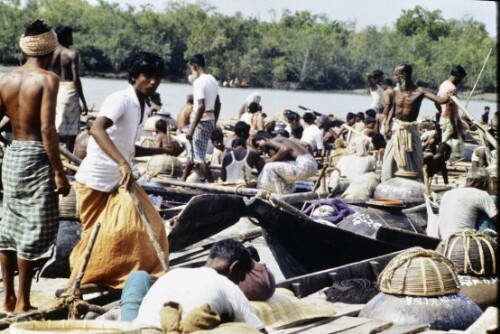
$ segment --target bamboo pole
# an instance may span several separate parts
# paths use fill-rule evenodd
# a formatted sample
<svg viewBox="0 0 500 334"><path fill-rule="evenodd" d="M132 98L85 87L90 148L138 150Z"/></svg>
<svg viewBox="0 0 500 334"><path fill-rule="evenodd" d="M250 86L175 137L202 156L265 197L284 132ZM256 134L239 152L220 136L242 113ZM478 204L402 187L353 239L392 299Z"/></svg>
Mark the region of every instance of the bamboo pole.
<svg viewBox="0 0 500 334"><path fill-rule="evenodd" d="M134 184L130 184L129 191L132 198L135 206L145 227L147 233L149 237L156 252L163 270L168 270L168 265L166 261L166 257L159 243L153 230L150 222L146 215L142 206L138 198L134 188ZM136 181L131 181L134 182Z"/></svg>
<svg viewBox="0 0 500 334"><path fill-rule="evenodd" d="M496 149L497 147L497 142L495 138L491 135L483 125L476 120L467 108L463 106L456 96L451 95L449 96L464 113L484 134L489 143Z"/></svg>
<svg viewBox="0 0 500 334"><path fill-rule="evenodd" d="M465 105L466 108L473 94L481 76L484 70L487 63L492 52L492 48L491 47L488 54L486 57L481 70L471 91Z"/></svg>
<svg viewBox="0 0 500 334"><path fill-rule="evenodd" d="M159 183L160 183L172 186L177 186L184 187L218 193L233 194L241 195L252 196L256 195L259 191L258 189L249 188L233 187L223 186L212 184L208 184L188 182L176 180L166 179L158 179Z"/></svg>
<svg viewBox="0 0 500 334"><path fill-rule="evenodd" d="M85 251L82 262L80 266L77 274L73 282L69 291L69 296L74 296L80 287L81 283L83 277L90 258L91 253L97 237L97 235L101 226L101 222L97 222L93 228L91 234L90 239Z"/></svg>

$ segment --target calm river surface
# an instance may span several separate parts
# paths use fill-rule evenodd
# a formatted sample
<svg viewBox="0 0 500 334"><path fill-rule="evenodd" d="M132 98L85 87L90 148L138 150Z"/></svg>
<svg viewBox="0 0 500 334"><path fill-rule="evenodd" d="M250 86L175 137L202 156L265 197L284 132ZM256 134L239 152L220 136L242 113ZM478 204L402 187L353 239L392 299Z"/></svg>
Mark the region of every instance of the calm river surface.
<svg viewBox="0 0 500 334"><path fill-rule="evenodd" d="M342 93L283 90L230 88L220 87L219 92L222 105L221 112L221 118L228 118L237 117L239 109L248 95L253 92L259 92L262 96L263 109L268 115L272 115L284 109L291 109L303 113L298 107L300 105L325 114L333 114L342 118L349 112L364 111L370 107L371 97L367 91L365 95ZM115 91L125 88L127 84L126 80L103 79L97 78L82 78L83 89L89 108L93 105L94 109L98 109L107 95ZM192 93L192 86L188 84L168 83L162 83L157 91L161 96L164 109L175 117L185 102L187 95ZM479 118L485 105L489 105L492 111L496 111L496 104L492 102L471 100L468 105L468 109L472 112L475 117ZM424 99L421 109L421 115L433 115L435 108L431 101ZM458 96L465 104L466 96Z"/></svg>

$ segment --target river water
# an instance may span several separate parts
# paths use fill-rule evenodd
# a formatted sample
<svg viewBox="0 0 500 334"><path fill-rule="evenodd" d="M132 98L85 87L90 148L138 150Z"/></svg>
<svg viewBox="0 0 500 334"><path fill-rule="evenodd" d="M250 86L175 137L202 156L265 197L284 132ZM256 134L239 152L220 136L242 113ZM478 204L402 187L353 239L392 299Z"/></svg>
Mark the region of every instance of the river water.
<svg viewBox="0 0 500 334"><path fill-rule="evenodd" d="M322 113L335 115L344 118L348 112L358 112L367 110L372 102L368 91L364 94L355 94L319 91L314 92L304 91L242 88L234 88L220 87L219 92L222 105L220 118L228 118L237 117L239 109L248 95L253 92L259 92L262 97L261 103L264 110L268 115L272 115L284 109L289 109L297 111L302 114L304 110L298 109L299 105ZM89 108L94 105L94 109L98 109L107 95L115 91L125 88L127 84L126 80L105 79L97 78L82 78L83 89ZM161 96L164 109L174 117L185 103L186 96L192 93L192 86L188 84L170 83L161 83L157 91ZM468 105L468 109L478 120L481 115L485 105L489 105L493 112L497 110L494 102L471 100ZM435 110L434 103L424 98L421 109L420 115L433 115ZM465 105L466 96L459 96Z"/></svg>

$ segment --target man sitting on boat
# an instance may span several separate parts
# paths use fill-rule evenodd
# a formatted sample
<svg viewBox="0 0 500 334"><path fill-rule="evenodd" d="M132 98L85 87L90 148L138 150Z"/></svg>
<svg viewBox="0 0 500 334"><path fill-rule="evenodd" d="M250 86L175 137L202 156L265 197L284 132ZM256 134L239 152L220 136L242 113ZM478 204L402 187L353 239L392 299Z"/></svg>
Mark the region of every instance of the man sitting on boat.
<svg viewBox="0 0 500 334"><path fill-rule="evenodd" d="M82 223L82 240L75 246L70 257L72 271L71 278L75 277L81 265L94 226L98 221L102 224L95 241L82 283L102 283L114 289L122 288L130 272L137 270L144 270L159 276L165 268L161 264L161 253L168 254L168 242L162 219L144 191L133 179L130 163L132 156L142 156L166 153L175 154L175 147L159 148L146 148L135 145L139 127L146 119L149 111L146 104L147 97L154 93L159 85L164 71L164 62L158 55L147 52L139 52L134 55L129 73L129 86L123 90L113 93L106 98L91 129L91 136L87 149L87 156L82 162L76 175L76 190L79 216ZM152 241L148 235L140 214L136 204L137 200L149 222L159 245L154 246Z"/></svg>
<svg viewBox="0 0 500 334"><path fill-rule="evenodd" d="M280 136L272 138L270 134L264 131L259 131L252 140L253 146L270 156L265 165L258 179L258 188L267 191L281 194L294 192L295 188L295 181L302 180L306 180L310 177L316 175L318 168L317 162L304 146L290 139Z"/></svg>
<svg viewBox="0 0 500 334"><path fill-rule="evenodd" d="M247 185L251 183L252 177L252 170L255 168L260 173L263 168L265 163L258 153L247 149L246 141L240 137L233 140L232 147L232 151L227 152L222 162L221 174L220 177L222 181L239 182L243 182Z"/></svg>
<svg viewBox="0 0 500 334"><path fill-rule="evenodd" d="M485 191L489 188L491 180L488 172L483 168L479 168L474 170L469 171L466 177L466 187L450 190L445 193L441 201L438 220L439 236L444 239L455 232L470 229L476 229L481 231L487 228L498 230L499 217L497 207L495 203L496 196L491 196Z"/></svg>
<svg viewBox="0 0 500 334"><path fill-rule="evenodd" d="M181 333L186 326L197 326L194 322L190 323L189 319L196 317L196 323L207 326L199 329L212 329L224 321L246 322L265 333L265 328L242 291L236 284L244 280L246 274L252 270L252 261L249 253L240 242L230 239L217 242L211 249L205 267L195 268L179 268L171 270L162 276L149 288L150 282L149 276L139 272L135 278L128 281L122 295L122 320L129 320L134 317L137 304L142 299L137 316L133 322L153 333L167 332L172 329L166 322L166 315L174 313L177 309L178 324ZM137 293L136 287L146 293L143 299ZM172 307L164 307L165 304Z"/></svg>

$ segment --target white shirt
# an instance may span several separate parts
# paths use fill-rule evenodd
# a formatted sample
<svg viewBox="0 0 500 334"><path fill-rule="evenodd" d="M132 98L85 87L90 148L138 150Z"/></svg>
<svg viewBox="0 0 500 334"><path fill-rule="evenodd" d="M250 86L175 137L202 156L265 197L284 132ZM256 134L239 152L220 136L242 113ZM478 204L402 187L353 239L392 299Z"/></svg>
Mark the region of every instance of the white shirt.
<svg viewBox="0 0 500 334"><path fill-rule="evenodd" d="M193 123L195 119L199 106L197 101L204 98L205 111L201 119L201 121L215 120L214 111L216 98L218 94L218 84L216 80L212 75L204 73L195 80L193 84L193 92L194 106L193 111L190 116L190 122Z"/></svg>
<svg viewBox="0 0 500 334"><path fill-rule="evenodd" d="M462 230L471 229L475 229L476 222L478 215L482 212L486 213L491 219L499 213L493 201L487 192L475 188L467 187L463 188L453 189L445 193L441 201L438 220L438 227L441 238L444 239L451 234Z"/></svg>
<svg viewBox="0 0 500 334"><path fill-rule="evenodd" d="M371 90L370 88L370 93L372 97L372 101L371 108L374 108L378 110L376 111L381 111L383 108L383 98L384 92L383 88L379 85L377 83L377 89L375 90Z"/></svg>
<svg viewBox="0 0 500 334"><path fill-rule="evenodd" d="M183 309L183 317L187 315L190 311L207 303L213 311L220 315L225 314L230 316L237 322L245 322L255 326L258 330L265 327L255 313L250 303L241 290L225 276L219 274L213 269L206 267L198 268L178 268L169 271L158 279L152 286L143 300L139 309L138 315L133 323L142 327L154 327L161 328L160 319L160 311L165 303L169 301L174 301L180 304Z"/></svg>
<svg viewBox="0 0 500 334"><path fill-rule="evenodd" d="M323 131L319 129L318 125L313 124L308 126L308 127L304 129L303 134L301 140L302 141L306 142L311 148L313 152L322 150L324 148L323 137Z"/></svg>
<svg viewBox="0 0 500 334"><path fill-rule="evenodd" d="M146 104L142 116L142 123L141 120L141 111L139 101L137 95L133 86L129 85L126 89L113 93L106 98L102 105L98 116L102 116L110 119L114 124L106 130L111 140L126 160L130 163L131 159L135 153L135 143L137 140L139 126L146 120L149 110ZM82 162L75 176L76 180L95 190L106 192L110 192L117 187L122 176L117 163L103 151L101 147L96 143L92 136L89 140L87 148L87 156Z"/></svg>
<svg viewBox="0 0 500 334"><path fill-rule="evenodd" d="M252 124L252 120L253 114L247 111L245 111L240 118L240 121L242 121L246 123L251 126Z"/></svg>

